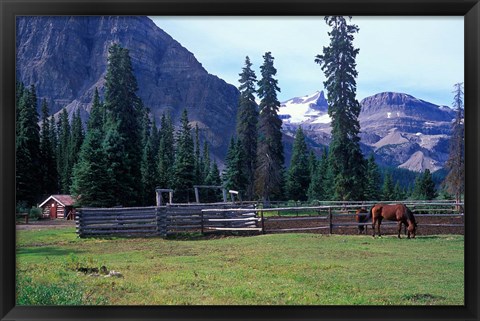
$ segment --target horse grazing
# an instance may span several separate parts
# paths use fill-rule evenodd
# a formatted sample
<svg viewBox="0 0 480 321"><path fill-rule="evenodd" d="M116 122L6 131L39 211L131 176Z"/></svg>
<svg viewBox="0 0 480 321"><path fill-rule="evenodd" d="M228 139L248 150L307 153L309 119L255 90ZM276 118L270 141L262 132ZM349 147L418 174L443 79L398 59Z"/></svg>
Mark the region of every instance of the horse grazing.
<svg viewBox="0 0 480 321"><path fill-rule="evenodd" d="M375 229L378 225L378 235L381 236L380 226L383 219L394 221L398 221L398 238L401 238L400 235L402 223L407 227L407 238L415 238L417 224L413 214L404 204L375 204L370 210L368 215L364 221L368 221L370 218L372 219L373 237L375 237Z"/></svg>
<svg viewBox="0 0 480 321"><path fill-rule="evenodd" d="M357 223L364 223L368 220L366 220L368 212L365 208L360 208L356 210L355 215L355 219ZM358 225L358 234L362 234L365 230L365 234L367 233L364 225Z"/></svg>

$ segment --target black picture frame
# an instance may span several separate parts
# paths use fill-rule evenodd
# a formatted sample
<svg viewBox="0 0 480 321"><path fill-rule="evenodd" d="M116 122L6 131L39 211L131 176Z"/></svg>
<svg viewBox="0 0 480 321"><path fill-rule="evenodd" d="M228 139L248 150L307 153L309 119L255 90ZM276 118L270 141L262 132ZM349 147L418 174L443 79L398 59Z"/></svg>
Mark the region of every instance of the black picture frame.
<svg viewBox="0 0 480 321"><path fill-rule="evenodd" d="M0 92L0 243L0 320L224 320L370 320L421 320L425 319L444 320L479 320L478 256L479 252L479 183L480 179L478 170L479 158L478 148L480 119L478 110L480 106L479 66L480 54L480 5L478 0L301 0L233 0L229 1L215 0L86 0L0 0L1 19L0 54L1 65ZM15 306L15 188L15 113L14 109L15 85L15 19L16 15L256 15L295 15L299 16L314 15L457 15L465 17L465 114L466 154L465 233L465 306L358 306L169 306L151 306L39 307L27 307Z"/></svg>

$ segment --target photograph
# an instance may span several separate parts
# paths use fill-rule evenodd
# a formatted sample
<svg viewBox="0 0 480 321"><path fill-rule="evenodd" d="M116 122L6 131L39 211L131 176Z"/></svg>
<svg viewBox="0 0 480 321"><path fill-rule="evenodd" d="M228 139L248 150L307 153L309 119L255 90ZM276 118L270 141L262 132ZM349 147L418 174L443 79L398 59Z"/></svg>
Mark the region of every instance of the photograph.
<svg viewBox="0 0 480 321"><path fill-rule="evenodd" d="M17 17L16 112L17 304L22 305L290 305L464 305L463 195L464 191L464 41L463 17L357 17L342 16L302 17L27 16Z"/></svg>
<svg viewBox="0 0 480 321"><path fill-rule="evenodd" d="M2 284L10 288L10 297L2 302L1 320L50 318L50 311L55 318L103 319L228 318L320 318L364 319L404 310L403 319L446 316L477 321L473 296L478 286L477 237L478 166L475 149L478 143L478 49L471 37L478 34L478 2L472 1L476 16L454 13L398 15L340 11L287 14L256 14L255 6L240 14L194 12L147 10L148 14L118 12L93 14L79 10L30 13L19 10L5 20L15 26L2 43L3 57L13 58L2 79L12 94L2 95L2 105L13 106L2 114L2 208L13 215L2 223L2 260L12 264L1 268Z"/></svg>

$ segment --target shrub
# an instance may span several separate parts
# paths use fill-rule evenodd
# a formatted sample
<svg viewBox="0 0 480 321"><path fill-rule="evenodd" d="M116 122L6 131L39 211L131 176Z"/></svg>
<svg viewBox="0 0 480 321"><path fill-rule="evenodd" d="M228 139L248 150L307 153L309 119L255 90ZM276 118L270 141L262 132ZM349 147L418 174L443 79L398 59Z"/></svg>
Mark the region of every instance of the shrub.
<svg viewBox="0 0 480 321"><path fill-rule="evenodd" d="M36 207L32 207L29 212L29 217L33 219L37 219L41 218L42 214L42 208Z"/></svg>

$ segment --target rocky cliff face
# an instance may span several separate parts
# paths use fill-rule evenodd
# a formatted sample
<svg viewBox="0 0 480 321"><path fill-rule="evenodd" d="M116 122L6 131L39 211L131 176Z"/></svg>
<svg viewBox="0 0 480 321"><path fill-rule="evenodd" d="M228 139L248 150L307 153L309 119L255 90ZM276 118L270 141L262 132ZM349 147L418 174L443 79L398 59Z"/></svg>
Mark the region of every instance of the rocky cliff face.
<svg viewBox="0 0 480 321"><path fill-rule="evenodd" d="M26 85L35 84L39 99L47 99L51 112L56 113L65 106L70 115L79 108L85 120L88 116L95 87L99 88L100 96L104 91L104 78L106 73L108 49L111 44L118 43L129 50L139 87L138 95L151 111L158 124L163 112L169 112L177 123L184 107L188 110L190 120L199 125L201 138L206 138L211 142L212 151L217 158L223 159L229 140L235 129L235 117L239 94L236 88L215 76L208 73L190 52L157 26L148 17L128 16L50 17L17 17L17 78Z"/></svg>

